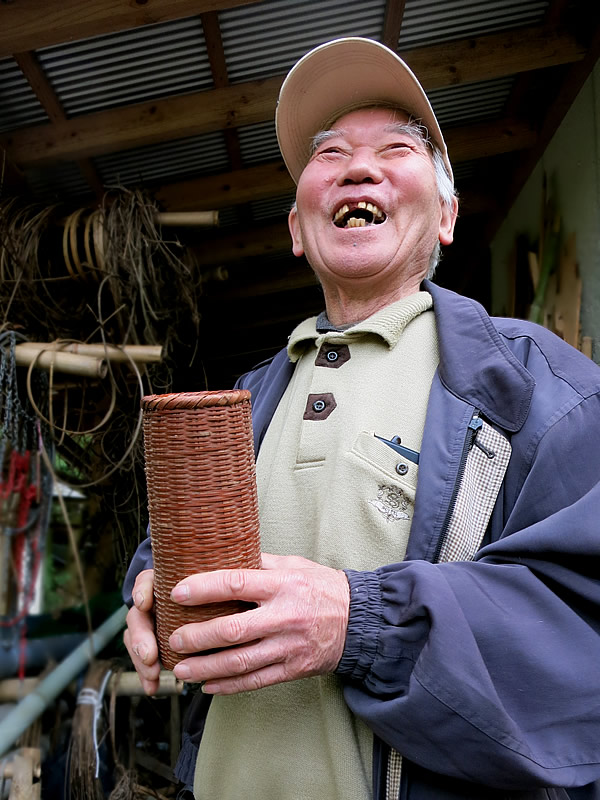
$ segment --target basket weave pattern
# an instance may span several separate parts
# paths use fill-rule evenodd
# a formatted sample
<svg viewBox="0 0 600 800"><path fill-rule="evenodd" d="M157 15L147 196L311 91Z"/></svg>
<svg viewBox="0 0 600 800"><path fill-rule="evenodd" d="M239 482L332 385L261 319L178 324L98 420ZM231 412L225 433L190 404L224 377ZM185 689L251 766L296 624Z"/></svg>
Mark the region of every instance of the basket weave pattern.
<svg viewBox="0 0 600 800"><path fill-rule="evenodd" d="M247 605L235 602L186 607L174 603L169 599L173 586L189 574L225 568L260 568L259 524L251 418L250 392L243 390L148 395L142 399L144 443L152 549L155 573L155 613L160 656L164 668L171 669L186 656L175 653L167 646L172 631L183 625L245 610Z"/></svg>

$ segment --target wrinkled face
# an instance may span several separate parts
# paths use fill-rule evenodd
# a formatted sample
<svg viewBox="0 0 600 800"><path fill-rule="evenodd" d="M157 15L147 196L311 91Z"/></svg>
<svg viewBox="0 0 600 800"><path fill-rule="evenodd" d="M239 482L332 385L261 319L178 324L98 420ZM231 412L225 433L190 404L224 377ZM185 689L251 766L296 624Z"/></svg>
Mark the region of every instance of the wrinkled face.
<svg viewBox="0 0 600 800"><path fill-rule="evenodd" d="M327 291L328 284L349 287L364 284L390 292L406 286L406 294L416 290L427 270L431 254L437 241L447 245L452 241L456 209L441 205L432 159L425 144L398 127L409 119L401 113L381 108L369 108L351 112L336 121L332 129L319 137L320 142L300 178L297 189L297 207L291 212L289 221L295 256L305 255Z"/></svg>

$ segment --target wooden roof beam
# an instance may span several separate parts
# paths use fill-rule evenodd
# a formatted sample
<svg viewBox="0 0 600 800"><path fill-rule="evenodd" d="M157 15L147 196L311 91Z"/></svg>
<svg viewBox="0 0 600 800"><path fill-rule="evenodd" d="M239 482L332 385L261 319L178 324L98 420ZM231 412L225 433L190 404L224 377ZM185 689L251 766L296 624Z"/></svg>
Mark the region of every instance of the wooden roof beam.
<svg viewBox="0 0 600 800"><path fill-rule="evenodd" d="M160 22L188 17L208 12L254 3L259 0L165 0L136 0L130 3L119 0L64 0L50 3L46 0L26 0L26 2L0 3L0 57L49 46L115 32Z"/></svg>
<svg viewBox="0 0 600 800"><path fill-rule="evenodd" d="M406 0L387 0L386 5L384 23L382 37L382 42L395 52L398 47L398 43L402 24L405 10Z"/></svg>
<svg viewBox="0 0 600 800"><path fill-rule="evenodd" d="M15 53L13 57L34 92L49 118L53 122L63 122L67 120L66 114L49 80L40 65L35 52L30 51L21 53ZM104 192L104 188L100 177L91 159L86 158L76 161L82 174L94 192L98 200L102 199Z"/></svg>
<svg viewBox="0 0 600 800"><path fill-rule="evenodd" d="M71 160L204 133L267 121L273 118L277 96L283 77L262 80L100 112L49 125L37 126L8 134L3 141L13 161L22 166L61 160ZM539 69L554 65L580 61L586 56L586 50L572 35L564 33L550 33L544 28L530 28L515 32L498 34L403 52L404 56L428 89L466 82L504 76L525 70Z"/></svg>

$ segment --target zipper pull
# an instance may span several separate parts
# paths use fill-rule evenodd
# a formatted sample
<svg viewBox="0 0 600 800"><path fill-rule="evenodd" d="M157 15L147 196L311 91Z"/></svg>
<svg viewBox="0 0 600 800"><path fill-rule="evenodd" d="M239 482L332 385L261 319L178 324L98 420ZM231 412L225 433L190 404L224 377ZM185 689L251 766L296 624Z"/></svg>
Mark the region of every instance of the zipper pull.
<svg viewBox="0 0 600 800"><path fill-rule="evenodd" d="M475 411L468 425L468 428L471 432L471 437L469 449L473 444L477 436L477 435L483 424L478 411Z"/></svg>
<svg viewBox="0 0 600 800"><path fill-rule="evenodd" d="M479 440L478 434L484 424L479 416L479 412L476 411L473 416L468 426L471 431L471 436L472 436L469 449L474 445L479 449L490 459L494 458L496 454Z"/></svg>

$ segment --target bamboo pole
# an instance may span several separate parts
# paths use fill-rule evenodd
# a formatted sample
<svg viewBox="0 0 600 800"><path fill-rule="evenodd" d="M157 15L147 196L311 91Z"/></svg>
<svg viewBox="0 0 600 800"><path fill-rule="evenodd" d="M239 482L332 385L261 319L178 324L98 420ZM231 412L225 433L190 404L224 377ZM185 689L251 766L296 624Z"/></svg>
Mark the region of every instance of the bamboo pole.
<svg viewBox="0 0 600 800"><path fill-rule="evenodd" d="M219 212L215 210L211 211L167 212L157 212L154 216L155 222L166 226L199 226L206 227L217 226L219 223Z"/></svg>
<svg viewBox="0 0 600 800"><path fill-rule="evenodd" d="M13 760L5 764L3 769L0 773L0 777L4 777L6 779L13 779L15 772L15 767L14 760L18 758L26 758L31 764L33 777L39 779L41 776L41 757L40 750L36 748L20 748L19 750L15 751Z"/></svg>
<svg viewBox="0 0 600 800"><path fill-rule="evenodd" d="M108 692L114 689L116 696L141 696L145 695L139 676L136 672L125 672L111 676L108 685ZM173 696L183 693L184 683L176 679L175 675L170 671L162 670L159 675L159 686L154 696Z"/></svg>
<svg viewBox="0 0 600 800"><path fill-rule="evenodd" d="M125 345L119 346L101 343L63 342L59 341L46 343L36 342L24 342L16 345L15 351L24 353L46 351L77 354L91 357L107 359L113 362L127 363L131 360L137 364L159 362L162 358L162 345Z"/></svg>
<svg viewBox="0 0 600 800"><path fill-rule="evenodd" d="M7 702L16 702L35 690L40 682L40 678L32 677L21 680L17 678L8 678L0 681L0 703ZM116 696L145 696L139 677L136 672L121 672L110 677L107 689L108 694L114 692ZM184 687L184 683L176 679L172 672L161 670L159 677L159 686L154 696L172 696L182 694Z"/></svg>
<svg viewBox="0 0 600 800"><path fill-rule="evenodd" d="M15 346L15 361L18 366L28 366L35 361L35 367L49 371L51 368L58 372L105 379L107 372L107 365L105 359L73 353L42 349L27 349L27 342Z"/></svg>
<svg viewBox="0 0 600 800"><path fill-rule="evenodd" d="M43 712L60 693L82 670L97 653L124 627L128 609L124 604L108 618L91 636L83 642L47 676L41 680L36 689L20 701L0 722L0 757L4 755L19 737Z"/></svg>

